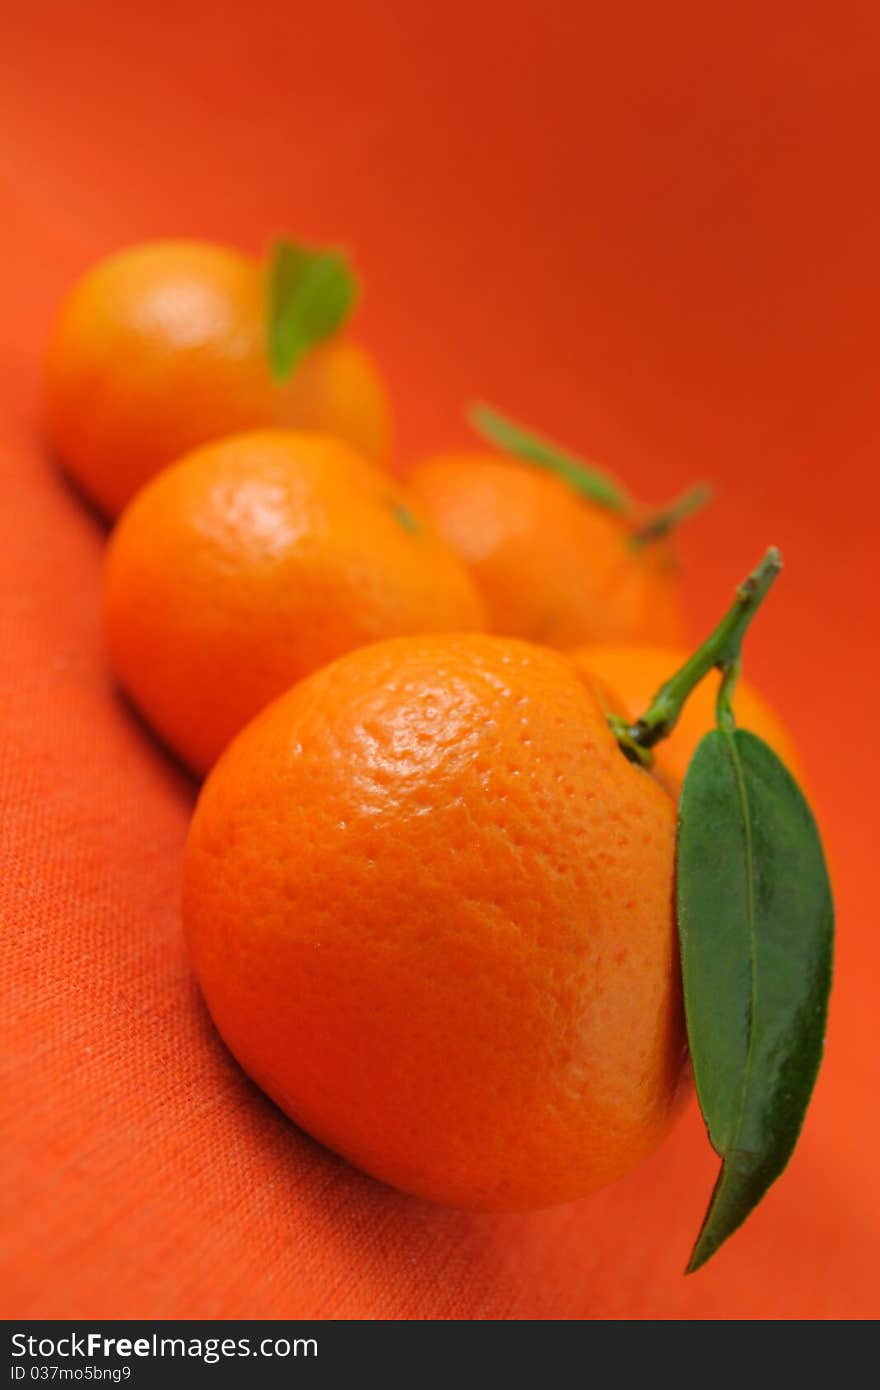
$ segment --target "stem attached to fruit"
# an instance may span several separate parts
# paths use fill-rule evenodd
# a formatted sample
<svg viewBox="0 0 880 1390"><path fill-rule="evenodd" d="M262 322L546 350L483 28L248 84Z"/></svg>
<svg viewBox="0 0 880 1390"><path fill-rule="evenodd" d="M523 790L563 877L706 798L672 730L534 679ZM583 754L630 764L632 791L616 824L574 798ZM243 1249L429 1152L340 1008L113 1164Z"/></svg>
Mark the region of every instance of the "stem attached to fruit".
<svg viewBox="0 0 880 1390"><path fill-rule="evenodd" d="M614 478L594 466L581 461L558 446L509 419L487 405L477 402L468 409L468 417L475 430L501 450L535 464L558 477L572 488L579 495L613 513L624 515L630 510L631 504L627 494Z"/></svg>
<svg viewBox="0 0 880 1390"><path fill-rule="evenodd" d="M734 603L713 632L681 668L658 690L644 715L631 725L620 716L609 715L609 723L624 753L629 759L649 766L651 760L649 750L671 733L689 696L700 681L715 667L722 672L722 679L717 702L717 717L720 728L733 728L731 696L739 672L741 648L746 630L782 567L782 558L777 548L771 547L759 565L738 588Z"/></svg>
<svg viewBox="0 0 880 1390"><path fill-rule="evenodd" d="M632 532L630 542L634 548L638 549L664 538L684 520L703 508L713 497L713 489L707 483L699 483L688 490L666 507L649 516L645 521Z"/></svg>
<svg viewBox="0 0 880 1390"><path fill-rule="evenodd" d="M628 545L636 551L667 536L679 523L703 507L713 497L712 489L704 483L694 486L669 505L652 513L635 505L615 479L595 466L578 459L566 451L482 403L475 403L468 409L468 417L475 430L502 451L531 463L558 477L579 496L624 519L631 529L627 536Z"/></svg>

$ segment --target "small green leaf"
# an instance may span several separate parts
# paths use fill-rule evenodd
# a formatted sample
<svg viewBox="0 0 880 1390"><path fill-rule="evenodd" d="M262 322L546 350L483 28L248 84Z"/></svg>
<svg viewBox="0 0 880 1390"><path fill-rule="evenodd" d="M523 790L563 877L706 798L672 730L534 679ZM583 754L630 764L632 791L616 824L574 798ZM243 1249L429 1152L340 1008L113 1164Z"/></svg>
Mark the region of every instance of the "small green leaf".
<svg viewBox="0 0 880 1390"><path fill-rule="evenodd" d="M282 240L273 247L269 270L268 353L273 374L280 382L288 376L304 352L332 334L345 322L353 307L357 294L357 281L347 257L341 251L313 249Z"/></svg>
<svg viewBox="0 0 880 1390"><path fill-rule="evenodd" d="M704 736L689 766L680 800L677 861L677 907L688 1036L698 1096L711 1143L724 1162L687 1270L697 1270L747 1217L786 1165L796 1143L821 1061L831 976L834 914L830 886L819 833L808 805L792 775L764 742L746 730L718 730Z"/></svg>
<svg viewBox="0 0 880 1390"><path fill-rule="evenodd" d="M501 450L552 472L585 498L617 513L627 513L630 509L630 501L626 493L614 479L594 466L583 462L550 442L528 431L487 405L478 403L470 407L469 418L475 430Z"/></svg>

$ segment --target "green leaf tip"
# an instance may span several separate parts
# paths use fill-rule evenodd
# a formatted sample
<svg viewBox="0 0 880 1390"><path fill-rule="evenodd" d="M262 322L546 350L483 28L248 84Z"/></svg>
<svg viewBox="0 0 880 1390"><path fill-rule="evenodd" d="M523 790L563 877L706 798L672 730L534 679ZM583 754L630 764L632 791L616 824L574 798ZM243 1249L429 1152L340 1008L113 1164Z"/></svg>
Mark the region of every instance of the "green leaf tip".
<svg viewBox="0 0 880 1390"><path fill-rule="evenodd" d="M358 294L358 283L346 253L336 249L312 248L283 239L275 242L270 256L268 278L268 328L267 347L271 371L277 381L282 382L289 376L304 353L337 331L350 315Z"/></svg>
<svg viewBox="0 0 880 1390"><path fill-rule="evenodd" d="M475 431L502 451L536 465L557 476L581 496L615 513L624 514L630 511L630 500L622 487L609 475L592 465L582 461L555 444L534 433L482 402L475 402L468 408L467 416Z"/></svg>
<svg viewBox="0 0 880 1390"><path fill-rule="evenodd" d="M796 780L768 745L745 729L714 729L704 736L690 763L680 799L676 877L676 904L688 1038L698 1098L712 1145L723 1163L686 1272L698 1270L745 1220L783 1171L795 1147L821 1063L832 971L834 914L830 883L818 828Z"/></svg>
<svg viewBox="0 0 880 1390"><path fill-rule="evenodd" d="M632 534L632 542L636 548L652 544L665 538L685 520L703 509L714 498L714 489L709 483L701 482L693 486L668 505L651 514Z"/></svg>

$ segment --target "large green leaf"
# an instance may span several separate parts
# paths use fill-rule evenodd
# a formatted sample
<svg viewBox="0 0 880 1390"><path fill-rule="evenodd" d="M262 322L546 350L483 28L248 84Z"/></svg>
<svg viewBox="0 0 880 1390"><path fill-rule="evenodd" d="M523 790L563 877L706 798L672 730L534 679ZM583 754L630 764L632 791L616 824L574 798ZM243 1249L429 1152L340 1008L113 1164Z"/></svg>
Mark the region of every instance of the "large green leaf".
<svg viewBox="0 0 880 1390"><path fill-rule="evenodd" d="M699 1100L711 1143L724 1162L688 1268L697 1270L745 1219L784 1168L796 1144L821 1059L831 976L834 907L821 842L812 814L795 780L769 747L748 730L714 731L704 736L690 764L680 799L677 868L677 907L688 1036Z"/></svg>
<svg viewBox="0 0 880 1390"><path fill-rule="evenodd" d="M469 409L470 421L476 430L500 449L555 474L582 496L614 512L622 513L630 511L630 503L626 493L614 479L593 465L581 461L545 439L533 433L486 405L478 403Z"/></svg>
<svg viewBox="0 0 880 1390"><path fill-rule="evenodd" d="M273 248L269 272L268 352L273 373L278 380L286 379L304 352L338 330L350 313L357 295L357 281L346 256L341 251L315 249L281 240Z"/></svg>

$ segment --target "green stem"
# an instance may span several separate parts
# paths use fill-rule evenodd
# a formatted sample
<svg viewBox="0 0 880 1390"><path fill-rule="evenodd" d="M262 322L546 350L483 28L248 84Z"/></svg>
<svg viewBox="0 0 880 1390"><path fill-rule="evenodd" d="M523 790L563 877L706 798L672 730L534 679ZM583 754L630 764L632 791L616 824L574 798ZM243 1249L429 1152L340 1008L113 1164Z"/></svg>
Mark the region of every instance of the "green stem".
<svg viewBox="0 0 880 1390"><path fill-rule="evenodd" d="M671 733L690 694L711 669L718 668L723 674L718 700L718 721L721 728L732 727L731 693L739 671L742 642L748 627L782 567L782 558L777 548L771 547L759 565L738 588L734 603L712 633L682 667L657 691L644 715L632 725L617 716L610 716L609 722L624 754L632 760L644 763L650 763L649 750Z"/></svg>
<svg viewBox="0 0 880 1390"><path fill-rule="evenodd" d="M716 702L716 723L718 728L726 732L733 732L735 725L735 718L732 703L733 693L741 671L741 660L736 660L723 667Z"/></svg>
<svg viewBox="0 0 880 1390"><path fill-rule="evenodd" d="M627 514L631 509L630 499L616 480L594 466L583 463L557 446L526 429L485 404L475 403L468 409L468 417L475 430L501 450L538 465L559 477L580 495L617 514Z"/></svg>
<svg viewBox="0 0 880 1390"><path fill-rule="evenodd" d="M664 538L685 519L704 507L713 496L713 489L707 483L699 483L688 490L666 507L658 511L632 533L631 544L638 549Z"/></svg>

